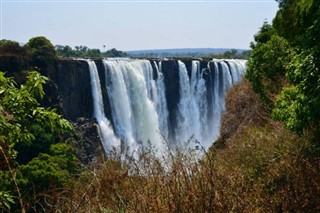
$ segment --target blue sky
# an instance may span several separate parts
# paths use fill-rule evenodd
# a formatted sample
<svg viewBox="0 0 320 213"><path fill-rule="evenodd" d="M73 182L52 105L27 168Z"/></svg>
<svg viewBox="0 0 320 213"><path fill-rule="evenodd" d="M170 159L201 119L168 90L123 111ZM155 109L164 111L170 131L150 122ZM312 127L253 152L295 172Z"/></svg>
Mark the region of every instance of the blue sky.
<svg viewBox="0 0 320 213"><path fill-rule="evenodd" d="M122 50L158 49L173 48L249 48L249 44L253 39L253 35L258 31L264 20L271 22L276 13L278 6L274 0L188 0L184 1L176 0L121 0L117 1L99 0L86 1L82 0L1 0L1 38L25 43L32 37L42 35L51 40L53 44L69 45L73 47L77 45L85 45L91 48L102 48L105 44L107 49L114 48Z"/></svg>

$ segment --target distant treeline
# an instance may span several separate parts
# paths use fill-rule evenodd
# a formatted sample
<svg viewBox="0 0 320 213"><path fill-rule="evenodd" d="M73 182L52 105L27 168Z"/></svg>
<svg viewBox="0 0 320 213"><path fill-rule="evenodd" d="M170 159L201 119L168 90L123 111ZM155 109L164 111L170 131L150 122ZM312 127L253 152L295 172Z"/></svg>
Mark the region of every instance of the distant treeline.
<svg viewBox="0 0 320 213"><path fill-rule="evenodd" d="M47 70L48 66L54 65L56 61L60 58L73 57L92 58L113 57L126 57L127 55L125 52L119 51L113 48L102 53L99 49L91 49L85 46L76 46L74 49L67 45L67 46L58 45L54 46L51 41L46 38L42 36L38 36L30 39L26 44L22 45L15 41L9 40L0 40L0 58L1 56L0 70L11 73L12 72L19 72L23 70L33 70L35 69L39 71L43 74L45 70Z"/></svg>
<svg viewBox="0 0 320 213"><path fill-rule="evenodd" d="M107 52L101 52L100 49L91 48L93 49L91 49L85 46L76 46L73 48L67 45L66 46L60 45L55 45L55 49L57 53L58 56L65 57L88 57L92 58L105 57L126 57L127 55L126 53L118 50L114 48L111 49L106 51Z"/></svg>
<svg viewBox="0 0 320 213"><path fill-rule="evenodd" d="M217 54L212 54L208 55L209 57L221 59L235 59L233 58L242 59L249 59L249 58L251 54L251 50L245 50L241 52L240 52L236 49L232 49L230 50L223 52L225 53Z"/></svg>
<svg viewBox="0 0 320 213"><path fill-rule="evenodd" d="M234 58L243 59L248 59L250 56L251 50L246 50L240 51L236 49L231 49L225 51L221 53L211 53L200 51L180 52L178 50L175 52L164 51L162 52L157 51L143 52L132 53L128 52L128 55L134 57L159 58L164 57L205 57L216 58L223 59L221 58L228 59Z"/></svg>

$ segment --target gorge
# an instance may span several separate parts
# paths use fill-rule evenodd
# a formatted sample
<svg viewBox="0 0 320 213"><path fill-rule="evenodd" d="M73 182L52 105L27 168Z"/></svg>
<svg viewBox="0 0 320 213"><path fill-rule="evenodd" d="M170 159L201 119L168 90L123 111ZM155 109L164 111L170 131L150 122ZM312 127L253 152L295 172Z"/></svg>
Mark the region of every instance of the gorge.
<svg viewBox="0 0 320 213"><path fill-rule="evenodd" d="M245 60L233 60L171 59L143 59L115 58L95 60L83 59L61 61L57 70L49 73L49 77L57 84L58 92L63 104L64 116L72 121L80 117L94 118L99 126L99 134L105 153L115 149L135 153L145 146L150 146L161 152L166 148L201 148L208 149L219 135L220 117L225 108L224 97L228 89L240 81L245 72Z"/></svg>

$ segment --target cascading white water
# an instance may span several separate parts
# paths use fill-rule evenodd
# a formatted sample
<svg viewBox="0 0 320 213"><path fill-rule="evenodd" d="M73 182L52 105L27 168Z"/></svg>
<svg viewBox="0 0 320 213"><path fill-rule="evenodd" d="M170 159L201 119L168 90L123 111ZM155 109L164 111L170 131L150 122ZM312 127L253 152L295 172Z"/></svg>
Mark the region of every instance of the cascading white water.
<svg viewBox="0 0 320 213"><path fill-rule="evenodd" d="M213 85L212 90L213 88L212 95L213 93L212 100L212 104L213 105L209 106L212 110L212 116L208 118L209 122L208 123L209 129L212 130L213 139L219 134L221 113L223 110L223 102L221 101L221 97L220 93L221 89L221 82L223 82L219 79L223 79L223 76L219 69L218 62L220 61L216 60L212 61L214 69L213 76Z"/></svg>
<svg viewBox="0 0 320 213"><path fill-rule="evenodd" d="M167 149L163 139L169 140L170 147L184 147L192 135L205 149L210 147L215 139L219 136L220 123L220 119L225 107L224 97L229 88L239 82L244 74L245 70L245 61L237 60L213 60L209 62L207 68L200 69L200 61L196 60L192 61L189 74L185 64L181 61L178 61L178 76L179 100L176 100L176 104L175 108L168 109L167 100L172 91L167 91L164 72L161 61L158 62L146 60L118 59L105 59L103 61L107 94L109 99L114 130L114 135L109 122L104 115L100 84L97 69L93 61L87 60L90 68L91 81L94 99L94 113L99 125L101 138L106 151L110 150L114 146L120 148L120 140L129 153L138 153L141 148L150 145L161 152ZM169 112L175 115L174 124L169 119ZM212 83L205 82L204 72L207 79L209 74ZM195 148L194 144L188 144L187 148ZM170 110L176 110L172 112Z"/></svg>
<svg viewBox="0 0 320 213"><path fill-rule="evenodd" d="M105 71L106 81L106 85L108 94L111 99L110 102L114 127L117 134L123 141L129 149L133 152L137 151L138 145L135 140L134 133L135 135L135 129L133 123L134 119L126 86L122 70L120 70L125 68L118 65L117 61L109 61L103 60L103 63L106 68Z"/></svg>
<svg viewBox="0 0 320 213"><path fill-rule="evenodd" d="M221 116L223 112L225 109L225 101L224 97L229 88L232 86L232 76L230 72L229 68L226 62L221 60L213 60L212 63L214 63L214 80L213 85L214 83L213 92L213 103L212 107L213 113L212 118L210 118L210 120L209 125L212 131L212 137L214 141L219 135L220 128L221 124Z"/></svg>
<svg viewBox="0 0 320 213"><path fill-rule="evenodd" d="M194 131L192 131L191 124L194 126L198 126L197 124L193 124L194 118L193 120L193 116L195 117L199 117L197 110L193 113L196 115L192 115L191 94L190 83L187 70L185 65L182 61L178 61L179 69L179 84L180 100L178 104L178 108L177 127L175 132L176 136L177 145L180 146L184 146L184 142L185 144L191 136L195 133L195 129Z"/></svg>
<svg viewBox="0 0 320 213"><path fill-rule="evenodd" d="M241 61L245 61L243 60L227 60L228 63L230 67L231 77L232 75L232 81L233 85L235 85L239 83L242 78L244 74L243 70L244 71L245 70Z"/></svg>
<svg viewBox="0 0 320 213"><path fill-rule="evenodd" d="M130 149L134 146L134 151L138 148L140 142L144 146L148 146L150 145L160 151L164 151L164 145L160 133L158 119L158 115L155 104L152 100L158 97L155 82L152 77L153 68L148 60L134 60L130 61L118 60L103 60L106 72L107 90L112 109L112 117L116 132L122 140L127 141L127 145Z"/></svg>
<svg viewBox="0 0 320 213"><path fill-rule="evenodd" d="M223 112L225 109L225 104L224 97L229 88L233 85L233 80L230 69L225 61L220 61L222 75L223 75L222 79L223 79L221 83L222 83L222 90L220 94L220 96L221 100L220 100L223 104Z"/></svg>
<svg viewBox="0 0 320 213"><path fill-rule="evenodd" d="M156 103L156 107L158 116L158 120L161 136L165 138L166 139L168 139L169 135L169 129L170 127L168 121L168 111L166 98L165 93L166 91L164 81L164 77L161 71L162 67L160 61L159 64L159 68L156 62L154 62L154 65L156 69L157 75L156 85L157 89L157 98L155 99Z"/></svg>
<svg viewBox="0 0 320 213"><path fill-rule="evenodd" d="M192 96L193 108L197 111L195 119L198 117L199 121L199 127L195 128L195 136L198 140L202 142L203 146L208 147L210 146L212 142L207 140L212 137L208 128L208 112L207 108L208 104L207 99L207 91L205 81L203 77L203 70L200 70L200 62L198 61L193 60L192 62L191 77L191 92Z"/></svg>
<svg viewBox="0 0 320 213"><path fill-rule="evenodd" d="M178 125L176 132L176 140L183 146L192 136L199 141L201 141L203 146L208 143L207 139L209 134L207 126L207 110L206 87L205 82L203 78L200 69L200 65L199 61L192 61L191 78L189 78L188 73L186 67L184 63L178 60L179 70L180 100L178 104L178 110L179 114L177 119ZM194 144L188 144L188 147L194 147Z"/></svg>
<svg viewBox="0 0 320 213"><path fill-rule="evenodd" d="M109 121L108 120L105 115L104 110L104 106L102 97L101 86L97 68L95 62L90 60L86 60L88 64L89 68L90 76L92 91L93 98L94 116L96 119L99 126L99 133L101 140L102 143L106 153L107 153L115 148L117 150L120 146L120 141L115 136Z"/></svg>

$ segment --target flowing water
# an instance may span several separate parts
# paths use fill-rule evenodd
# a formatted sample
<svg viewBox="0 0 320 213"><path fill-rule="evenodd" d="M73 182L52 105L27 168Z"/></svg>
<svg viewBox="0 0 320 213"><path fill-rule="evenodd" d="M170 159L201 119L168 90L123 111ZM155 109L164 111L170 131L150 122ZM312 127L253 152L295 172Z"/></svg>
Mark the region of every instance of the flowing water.
<svg viewBox="0 0 320 213"><path fill-rule="evenodd" d="M96 65L93 60L86 60L89 66L91 81L94 106L94 115L99 126L102 143L106 152L114 149L123 149L130 153L136 153L144 147L149 146L161 152L170 147L194 148L197 144L187 143L190 138L205 149L209 148L219 135L221 115L225 109L225 95L229 88L240 82L245 72L245 60L218 60L214 59L204 68L200 66L200 61L192 60L189 72L184 61L177 61L178 69L168 72L178 72L179 79L174 79L178 81L179 97L174 108L169 109L167 103L168 95L175 91L166 91L165 77L162 64L166 61L159 61L124 59L104 59L102 62L105 79L100 79ZM105 81L106 89L111 109L112 127L105 115L100 81ZM169 114L175 114L174 122L170 122Z"/></svg>

